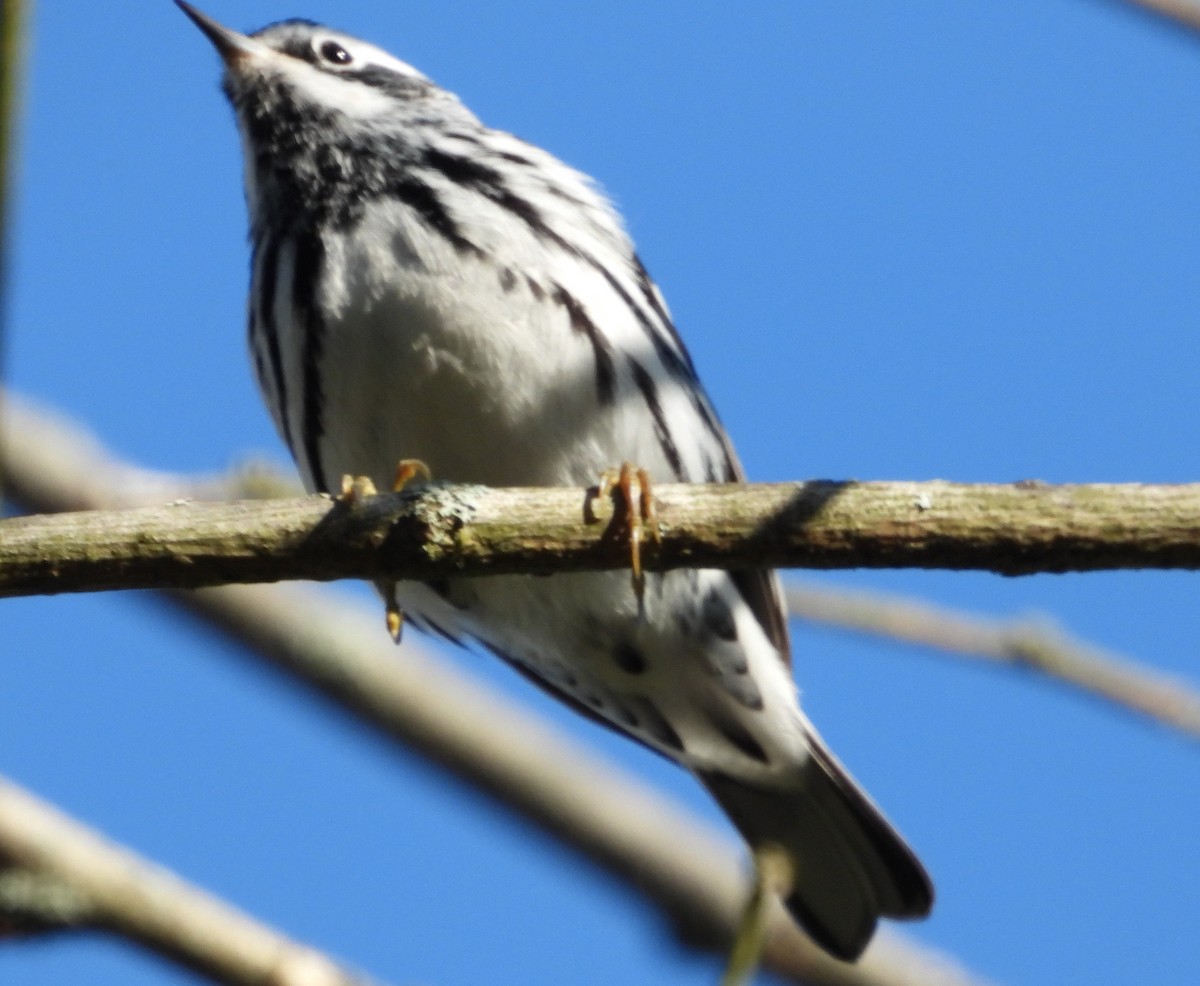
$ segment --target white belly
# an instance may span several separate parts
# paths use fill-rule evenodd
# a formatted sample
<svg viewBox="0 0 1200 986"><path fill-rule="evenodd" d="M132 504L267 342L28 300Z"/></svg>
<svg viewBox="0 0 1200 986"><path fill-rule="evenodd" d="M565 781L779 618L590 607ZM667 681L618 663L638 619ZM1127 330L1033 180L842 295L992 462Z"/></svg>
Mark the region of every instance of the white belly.
<svg viewBox="0 0 1200 986"><path fill-rule="evenodd" d="M447 246L423 250L419 260L391 238L360 231L351 239L329 241L327 270L347 271L342 281L325 280L326 307L338 316L326 320L323 350L324 434L320 444L325 475L333 483L345 472L370 476L377 484L389 482L399 458L424 460L436 479L497 485L563 485L595 482L599 472L629 459L657 471L663 456L642 412L620 399L627 383L617 378L617 401L603 403L598 396L595 351L587 336L573 327L566 307L550 298L551 287L575 273L575 286L609 331L620 335L631 316L615 307L593 274L580 285L577 272L553 270L548 262L525 267L536 274L501 276L494 262L446 255Z"/></svg>
<svg viewBox="0 0 1200 986"><path fill-rule="evenodd" d="M335 489L341 475L368 476L386 490L400 458L424 461L436 480L503 486L592 485L603 471L630 460L666 482L681 474L699 480L712 457L690 385L659 363L644 329L599 273L564 261L561 254L527 257L519 278L492 262L446 253L447 245L421 244L419 258L391 217L376 235L360 228L353 237L325 240L327 277L321 283L320 430L316 445L324 478ZM787 753L753 769L775 770L803 755L804 740L790 675L750 609L723 572L681 572L649 578L644 613L639 612L627 572L538 577L508 576L398 585L396 599L415 622L438 627L461 639L475 638L628 732L696 768L745 767L746 756L729 740L731 723L742 722L762 748ZM652 398L677 431L679 461L671 463L647 397L646 374L654 374ZM607 392L596 365L604 353L578 317L580 306L603 331L611 363ZM723 640L706 613L715 599L736 636ZM283 358L300 375L302 340L295 333ZM554 295L559 282L569 282L576 311ZM670 731L684 739L673 746Z"/></svg>

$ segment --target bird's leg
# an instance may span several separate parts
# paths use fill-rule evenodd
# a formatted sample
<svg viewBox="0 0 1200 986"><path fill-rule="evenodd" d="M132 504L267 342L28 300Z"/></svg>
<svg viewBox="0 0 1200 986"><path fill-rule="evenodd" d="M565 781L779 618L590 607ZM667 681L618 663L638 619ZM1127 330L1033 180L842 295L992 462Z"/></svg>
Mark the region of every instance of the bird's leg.
<svg viewBox="0 0 1200 986"><path fill-rule="evenodd" d="M610 470L601 474L597 495L604 497L615 491L620 494L621 504L617 509L623 511L623 519L629 542L633 591L637 600L639 616L644 615L645 578L641 562L641 544L647 536L657 543L661 538L651 488L649 473L643 468L635 468L630 462L624 462L618 470ZM638 488L636 508L633 489L635 481Z"/></svg>
<svg viewBox="0 0 1200 986"><path fill-rule="evenodd" d="M384 596L386 609L385 618L388 633L396 643L400 642L403 629L404 615L395 598L396 583L392 581L380 582L380 589ZM353 476L347 473L342 478L339 500L351 506L367 497L377 495L378 491L372 479L367 476ZM423 461L415 459L403 459L398 462L392 484L392 492L400 492L415 476L421 476L428 482L431 478L431 471Z"/></svg>
<svg viewBox="0 0 1200 986"><path fill-rule="evenodd" d="M721 986L741 986L749 981L758 966L768 928L772 902L777 898L787 898L794 884L795 874L791 857L779 845L767 843L753 849L755 879L751 894L740 916L731 948L729 961L721 981Z"/></svg>

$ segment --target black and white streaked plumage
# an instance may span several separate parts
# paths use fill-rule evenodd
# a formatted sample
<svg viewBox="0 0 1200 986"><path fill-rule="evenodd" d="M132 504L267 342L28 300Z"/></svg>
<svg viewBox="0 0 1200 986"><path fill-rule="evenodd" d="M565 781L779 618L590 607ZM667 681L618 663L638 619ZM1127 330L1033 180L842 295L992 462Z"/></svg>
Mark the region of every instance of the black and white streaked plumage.
<svg viewBox="0 0 1200 986"><path fill-rule="evenodd" d="M610 203L587 178L536 147L480 123L454 96L379 48L304 20L284 21L247 36L229 30L180 2L216 47L226 66L224 85L242 132L252 248L250 343L261 389L310 489L328 491L345 474L370 477L383 488L402 457L424 460L438 479L503 486L590 485L604 471L629 460L663 481L738 482L742 472L663 303ZM880 916L920 917L930 910L933 889L915 856L826 748L798 707L777 580L769 571L692 570L649 576L642 615L625 573L450 580L436 585L401 583L396 598L413 622L460 640L477 640L564 700L690 769L710 790L751 844L778 843L793 857L797 884L787 903L798 921L832 954L852 960L865 948Z"/></svg>

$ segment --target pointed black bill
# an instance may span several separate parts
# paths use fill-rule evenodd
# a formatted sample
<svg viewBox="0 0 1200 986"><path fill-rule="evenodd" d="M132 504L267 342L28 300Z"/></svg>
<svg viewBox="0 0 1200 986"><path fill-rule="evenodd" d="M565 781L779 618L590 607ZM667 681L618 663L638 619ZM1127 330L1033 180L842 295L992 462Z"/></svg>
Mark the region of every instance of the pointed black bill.
<svg viewBox="0 0 1200 986"><path fill-rule="evenodd" d="M177 5L199 28L214 46L222 59L227 65L253 54L256 49L254 40L245 35L224 26L183 0L175 0Z"/></svg>

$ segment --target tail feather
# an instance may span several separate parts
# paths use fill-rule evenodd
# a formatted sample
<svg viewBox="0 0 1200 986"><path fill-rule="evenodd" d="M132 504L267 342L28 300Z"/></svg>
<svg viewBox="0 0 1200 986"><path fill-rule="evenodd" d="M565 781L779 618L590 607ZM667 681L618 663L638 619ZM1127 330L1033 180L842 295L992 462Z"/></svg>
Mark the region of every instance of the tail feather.
<svg viewBox="0 0 1200 986"><path fill-rule="evenodd" d="M914 918L929 914L934 896L931 881L913 852L816 735L809 734L811 755L805 762L795 784L784 787L757 785L714 772L702 774L700 778L752 847L775 842L793 858L795 881L793 891L785 903L793 915L818 944L839 958L852 961L860 955L872 937L879 917Z"/></svg>

